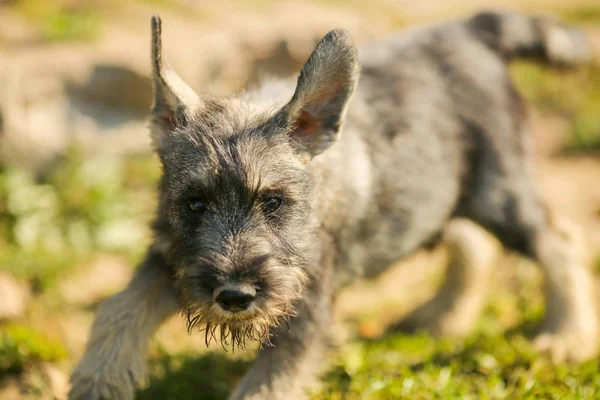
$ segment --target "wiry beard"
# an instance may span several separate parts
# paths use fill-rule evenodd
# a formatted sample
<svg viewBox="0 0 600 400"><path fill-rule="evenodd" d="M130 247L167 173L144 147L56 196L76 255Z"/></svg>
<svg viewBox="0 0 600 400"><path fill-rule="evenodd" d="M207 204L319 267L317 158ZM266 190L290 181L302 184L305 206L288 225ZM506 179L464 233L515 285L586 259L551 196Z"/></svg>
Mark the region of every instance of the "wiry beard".
<svg viewBox="0 0 600 400"><path fill-rule="evenodd" d="M209 266L213 263L201 263L192 268L183 266L176 273L175 285L182 305L183 314L187 321L187 328L190 333L195 330L204 332L206 345L210 345L213 340L220 341L223 348L231 346L232 350L245 349L249 341L257 341L262 346L271 344L271 335L274 329L284 324L288 324L289 319L295 316L295 308L297 301L301 299L309 281L308 275L303 268L276 263L272 257L270 266L261 268L257 280L268 283L268 287L253 303L254 310L250 312L230 313L223 310L212 300L212 293L197 283L203 281L213 283L219 279L213 275L217 272Z"/></svg>
<svg viewBox="0 0 600 400"><path fill-rule="evenodd" d="M259 342L260 346L273 346L270 340L272 330L284 324L289 326L289 319L295 316L293 308L289 307L279 311L276 315L271 315L255 316L247 320L233 320L225 321L211 317L210 314L196 308L187 308L183 312L187 320L187 330L190 335L195 329L204 333L207 348L213 340L220 343L224 350L231 346L232 351L239 350L245 350L249 341Z"/></svg>

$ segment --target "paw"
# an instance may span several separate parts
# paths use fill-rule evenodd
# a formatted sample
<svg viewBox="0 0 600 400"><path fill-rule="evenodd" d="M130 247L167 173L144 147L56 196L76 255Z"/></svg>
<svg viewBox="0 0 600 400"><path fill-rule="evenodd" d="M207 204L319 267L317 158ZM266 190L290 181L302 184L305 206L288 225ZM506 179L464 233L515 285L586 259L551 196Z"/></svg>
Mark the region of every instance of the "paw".
<svg viewBox="0 0 600 400"><path fill-rule="evenodd" d="M132 378L126 377L118 377L114 376L109 378L100 374L93 376L82 376L74 374L71 379L72 385L68 398L70 400L134 400L135 386Z"/></svg>
<svg viewBox="0 0 600 400"><path fill-rule="evenodd" d="M591 277L579 270L580 274L573 274L580 279L573 279L576 284L569 290L563 288L563 293L554 292L555 296L547 299L549 307L542 328L534 343L538 350L549 353L555 362L579 362L587 360L596 356L600 343L600 323ZM557 299L567 299L561 303Z"/></svg>
<svg viewBox="0 0 600 400"><path fill-rule="evenodd" d="M577 225L563 219L555 221L554 231L547 234L539 246L545 268L545 280L546 316L540 334L535 340L535 344L538 349L550 353L554 361L559 362L563 361L578 362L594 357L598 351L600 335L600 320L597 307L597 294L596 281L590 267L590 256L589 247L582 232Z"/></svg>
<svg viewBox="0 0 600 400"><path fill-rule="evenodd" d="M541 352L549 353L554 363L567 362L571 362L575 363L585 361L595 357L598 350L598 344L597 335L586 335L574 329L565 329L564 331L556 332L542 332L534 339L534 346Z"/></svg>
<svg viewBox="0 0 600 400"><path fill-rule="evenodd" d="M113 353L108 356L95 351L89 351L79 364L71 377L71 389L68 396L68 400L134 400L135 392L139 382L144 376L143 370L144 362L139 356L126 357L123 351L119 354Z"/></svg>

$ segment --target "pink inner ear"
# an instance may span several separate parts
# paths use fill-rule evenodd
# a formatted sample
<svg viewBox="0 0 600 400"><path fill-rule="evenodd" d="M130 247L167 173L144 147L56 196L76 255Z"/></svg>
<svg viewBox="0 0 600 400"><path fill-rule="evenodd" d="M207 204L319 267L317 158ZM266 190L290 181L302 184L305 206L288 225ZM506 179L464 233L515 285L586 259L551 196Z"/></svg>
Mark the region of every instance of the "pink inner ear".
<svg viewBox="0 0 600 400"><path fill-rule="evenodd" d="M318 120L314 116L310 115L307 111L303 110L300 114L296 120L296 124L295 133L300 136L311 136L316 135L320 128L320 124Z"/></svg>

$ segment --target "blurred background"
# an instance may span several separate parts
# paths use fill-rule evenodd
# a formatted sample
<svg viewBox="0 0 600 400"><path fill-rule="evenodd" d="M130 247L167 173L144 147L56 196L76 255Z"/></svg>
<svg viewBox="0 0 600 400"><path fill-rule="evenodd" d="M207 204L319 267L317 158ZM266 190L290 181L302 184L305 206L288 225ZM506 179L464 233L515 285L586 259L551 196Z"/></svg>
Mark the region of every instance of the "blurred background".
<svg viewBox="0 0 600 400"><path fill-rule="evenodd" d="M576 70L556 71L521 62L510 67L519 89L528 99L540 184L551 209L584 225L596 254L600 248L600 4L597 0L496 0L492 1L324 0L186 0L0 0L0 399L65 399L69 372L82 353L97 304L126 285L150 238L148 224L152 217L159 166L150 150L146 119L150 106L149 19L153 12L163 17L164 45L169 62L196 91L227 94L255 84L265 75L285 76L297 73L317 41L331 28L346 27L359 44L411 26L466 16L483 8L507 8L520 11L551 13L586 30L595 56L591 63ZM554 366L533 351L528 339L543 311L538 270L527 261L510 254L503 259L488 306L474 333L464 340L431 338L424 333L380 338L384 326L428 298L440 282L445 256L442 248L415 255L374 282L360 283L344 292L338 305L340 349L332 354L332 365L315 399L474 398L597 398L600 389L597 360L575 366ZM202 335L187 335L182 319L176 316L161 328L150 350L150 381L139 397L145 399L223 399L247 367L252 352L225 355L219 346L206 350Z"/></svg>

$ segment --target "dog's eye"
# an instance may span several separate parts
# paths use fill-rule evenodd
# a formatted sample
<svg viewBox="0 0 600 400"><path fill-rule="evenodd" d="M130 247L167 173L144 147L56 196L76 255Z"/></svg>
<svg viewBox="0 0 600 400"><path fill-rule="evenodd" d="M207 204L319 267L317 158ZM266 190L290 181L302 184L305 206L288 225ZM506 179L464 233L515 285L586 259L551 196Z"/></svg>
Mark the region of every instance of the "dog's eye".
<svg viewBox="0 0 600 400"><path fill-rule="evenodd" d="M206 208L204 203L200 200L196 199L193 199L188 202L189 209L193 212L196 213L200 213L205 211Z"/></svg>
<svg viewBox="0 0 600 400"><path fill-rule="evenodd" d="M277 211L283 203L283 199L281 197L275 196L267 196L264 200L263 204L266 211L270 213Z"/></svg>

